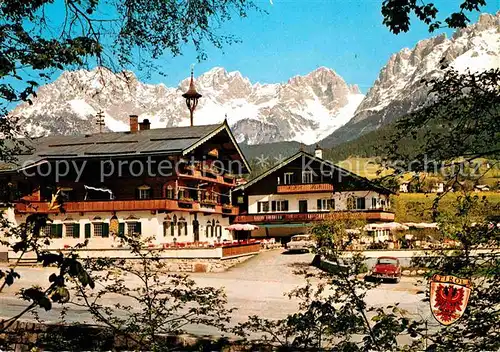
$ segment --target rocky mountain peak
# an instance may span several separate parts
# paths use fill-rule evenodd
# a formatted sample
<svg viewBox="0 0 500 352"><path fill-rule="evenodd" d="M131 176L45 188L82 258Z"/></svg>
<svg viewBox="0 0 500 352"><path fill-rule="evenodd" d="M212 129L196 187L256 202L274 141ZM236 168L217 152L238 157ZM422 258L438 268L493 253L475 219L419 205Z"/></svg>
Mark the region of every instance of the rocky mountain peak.
<svg viewBox="0 0 500 352"><path fill-rule="evenodd" d="M482 14L477 22L455 32L450 39L444 34L420 41L412 48L405 48L391 56L385 66L381 69L378 77L362 102L358 107L352 120L333 134L324 144L330 145L355 138L361 134L369 132L382 126L405 114L419 108L426 99L427 91L422 82L422 78L437 77L443 74L442 68L442 61L460 72L471 71L480 71L492 68L500 68L500 10L496 15Z"/></svg>
<svg viewBox="0 0 500 352"><path fill-rule="evenodd" d="M238 71L230 72L221 67L216 67L195 77L196 88L203 96L195 113L195 124L208 124L222 122L226 115L238 139L252 144L288 140L297 140L308 144L316 142L347 122L363 97L356 86L350 86L331 69L320 68L304 76L296 76L284 84L253 84ZM152 128L189 124L188 115L182 95L188 88L189 77L184 78L174 89L161 84L155 85L142 83L136 76L129 72L115 74L103 68L96 68L89 71L84 70L63 72L54 82L40 88L32 107L22 103L11 113L24 118L24 124L29 132L36 135L53 133L64 134L96 132L95 116L98 111L104 111L106 127L110 130L128 130L128 114L138 114L140 119L148 118L152 123Z"/></svg>

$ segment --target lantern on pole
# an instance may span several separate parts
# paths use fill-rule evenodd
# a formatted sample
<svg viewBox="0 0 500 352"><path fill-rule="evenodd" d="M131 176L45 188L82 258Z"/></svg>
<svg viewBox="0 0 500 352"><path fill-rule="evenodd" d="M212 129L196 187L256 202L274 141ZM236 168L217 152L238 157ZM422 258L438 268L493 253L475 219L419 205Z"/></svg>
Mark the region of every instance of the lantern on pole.
<svg viewBox="0 0 500 352"><path fill-rule="evenodd" d="M191 75L189 87L188 91L181 96L185 98L186 104L190 112L190 126L194 125L193 121L193 117L194 111L196 108L198 104L198 100L203 96L197 92L194 83L194 73L192 68L191 71Z"/></svg>

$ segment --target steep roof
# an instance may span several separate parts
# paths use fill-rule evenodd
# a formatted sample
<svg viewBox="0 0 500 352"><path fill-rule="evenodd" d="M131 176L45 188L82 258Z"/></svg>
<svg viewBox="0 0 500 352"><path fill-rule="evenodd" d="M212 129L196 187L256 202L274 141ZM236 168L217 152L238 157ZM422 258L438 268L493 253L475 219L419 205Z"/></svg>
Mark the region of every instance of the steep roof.
<svg viewBox="0 0 500 352"><path fill-rule="evenodd" d="M221 124L204 125L198 126L172 127L137 131L133 133L129 132L114 132L95 134L68 136L57 135L38 138L30 140L24 140L26 152L18 155L16 164L0 165L0 170L15 170L19 167L37 163L44 160L70 159L77 158L125 157L146 155L175 154L185 154L220 132L226 130L230 138L234 144L249 171L250 167L236 142L226 121Z"/></svg>
<svg viewBox="0 0 500 352"><path fill-rule="evenodd" d="M239 186L234 189L234 191L243 190L249 187L263 179L269 175L287 165L298 158L304 156L312 159L313 160L326 165L333 169L337 170L345 175L349 175L358 180L366 184L382 193L394 194L394 192L386 188L376 184L368 179L358 175L343 168L329 161L322 159L318 158L313 155L301 150L287 159L276 165L270 169L250 180L246 183Z"/></svg>

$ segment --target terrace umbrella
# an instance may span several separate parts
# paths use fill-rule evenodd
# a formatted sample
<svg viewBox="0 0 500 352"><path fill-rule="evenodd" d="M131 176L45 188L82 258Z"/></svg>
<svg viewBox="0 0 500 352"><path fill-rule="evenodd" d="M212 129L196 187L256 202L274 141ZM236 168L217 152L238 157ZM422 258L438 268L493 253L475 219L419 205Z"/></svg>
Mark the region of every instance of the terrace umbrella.
<svg viewBox="0 0 500 352"><path fill-rule="evenodd" d="M383 223L371 224L366 225L364 229L368 231L379 230L396 230L394 231L403 230L408 230L409 228L408 226L395 222L391 222L387 223Z"/></svg>
<svg viewBox="0 0 500 352"><path fill-rule="evenodd" d="M427 223L421 222L423 223L405 223L403 224L409 227L412 227L420 229L431 228L438 228L438 224L436 223Z"/></svg>
<svg viewBox="0 0 500 352"><path fill-rule="evenodd" d="M259 229L259 227L255 225L249 224L234 224L227 227L226 228L227 230L238 231L252 231L258 229Z"/></svg>
<svg viewBox="0 0 500 352"><path fill-rule="evenodd" d="M258 226L250 224L234 224L227 227L226 228L227 230L238 231L245 231L246 233L246 238L247 240L250 236L250 232L259 228Z"/></svg>

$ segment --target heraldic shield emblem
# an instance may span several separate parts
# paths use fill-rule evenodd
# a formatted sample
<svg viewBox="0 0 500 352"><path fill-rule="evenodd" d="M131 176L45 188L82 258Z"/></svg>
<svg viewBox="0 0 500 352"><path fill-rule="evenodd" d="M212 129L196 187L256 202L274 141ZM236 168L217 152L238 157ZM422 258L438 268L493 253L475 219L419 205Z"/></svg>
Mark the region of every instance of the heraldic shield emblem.
<svg viewBox="0 0 500 352"><path fill-rule="evenodd" d="M464 313L468 303L471 289L470 280L459 278L449 275L439 275L435 274L431 279L430 284L430 304L432 313L436 320L443 325L450 325L457 321Z"/></svg>

